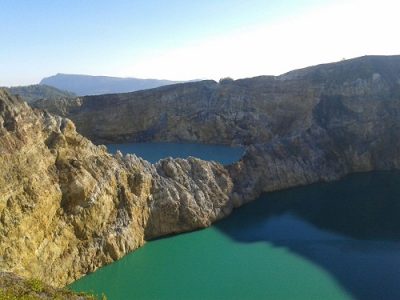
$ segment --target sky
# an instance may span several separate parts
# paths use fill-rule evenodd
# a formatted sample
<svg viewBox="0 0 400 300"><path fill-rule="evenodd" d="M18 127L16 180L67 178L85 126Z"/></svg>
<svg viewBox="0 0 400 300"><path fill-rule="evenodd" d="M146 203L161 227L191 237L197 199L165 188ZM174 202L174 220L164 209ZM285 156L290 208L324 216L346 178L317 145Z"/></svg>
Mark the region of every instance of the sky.
<svg viewBox="0 0 400 300"><path fill-rule="evenodd" d="M398 37L400 4L393 0L370 1L350 0L282 0L278 1L258 0L171 0L167 1L155 0L140 1L127 0L0 0L0 86L36 84L43 78L58 73L64 73L178 80L203 79L218 79L229 76L235 79L263 75L278 75L293 69L365 55L389 55L400 54L400 41Z"/></svg>

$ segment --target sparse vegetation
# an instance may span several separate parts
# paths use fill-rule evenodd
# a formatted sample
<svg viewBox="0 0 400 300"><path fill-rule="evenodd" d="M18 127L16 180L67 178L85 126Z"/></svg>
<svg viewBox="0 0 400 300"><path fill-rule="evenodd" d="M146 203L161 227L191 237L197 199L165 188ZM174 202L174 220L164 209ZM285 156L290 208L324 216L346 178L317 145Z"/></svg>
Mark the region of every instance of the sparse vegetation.
<svg viewBox="0 0 400 300"><path fill-rule="evenodd" d="M27 285L34 291L39 293L43 291L44 287L44 284L38 279L31 279L27 281Z"/></svg>
<svg viewBox="0 0 400 300"><path fill-rule="evenodd" d="M0 273L0 300L36 300L40 299L73 300L107 300L107 297L103 294L99 297L96 296L90 293L82 292L74 292L66 288L62 289L56 289L47 285L38 279L31 279L25 280L11 273Z"/></svg>

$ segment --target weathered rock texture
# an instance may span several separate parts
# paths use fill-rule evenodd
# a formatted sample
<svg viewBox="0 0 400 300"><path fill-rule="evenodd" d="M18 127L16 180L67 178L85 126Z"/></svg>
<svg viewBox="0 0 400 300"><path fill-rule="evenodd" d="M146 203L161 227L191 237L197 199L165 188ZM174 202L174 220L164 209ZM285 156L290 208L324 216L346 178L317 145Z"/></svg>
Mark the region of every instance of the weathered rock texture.
<svg viewBox="0 0 400 300"><path fill-rule="evenodd" d="M208 81L176 85L152 90L126 94L79 98L69 102L43 101L35 104L40 107L73 119L79 131L96 142L153 141L189 141L224 144L238 144L251 145L241 162L229 168L235 183L235 204L252 199L261 191L270 191L323 180L333 180L351 172L400 168L400 56L368 56L337 63L316 66L290 72L280 76L267 76L238 80L224 80L219 83Z"/></svg>
<svg viewBox="0 0 400 300"><path fill-rule="evenodd" d="M234 81L189 83L129 94L77 98L72 101L38 101L35 105L74 119L80 132L98 142L144 141L148 140L191 141L230 144L238 143L249 145L243 158L237 163L226 168L218 164L194 159L165 159L153 165L135 156L109 155L104 148L95 146L76 131L72 122L39 110L32 110L19 99L0 91L0 268L25 276L39 277L51 284L63 285L116 259L143 244L144 240L164 235L204 227L229 214L233 207L253 199L260 193L325 180L333 180L351 172L400 168L400 57L366 57L358 59L304 69L276 77L261 77Z"/></svg>
<svg viewBox="0 0 400 300"><path fill-rule="evenodd" d="M19 99L0 89L0 269L28 277L34 277L56 286L62 286L103 265L111 262L142 245L145 239L207 226L230 212L231 206L228 196L232 188L232 182L227 172L222 166L193 158L186 160L166 160L153 165L134 156L123 157L119 155L115 158L106 152L105 147L96 146L76 132L72 122L29 107Z"/></svg>
<svg viewBox="0 0 400 300"><path fill-rule="evenodd" d="M149 141L179 141L221 144L245 144L266 143L278 138L297 134L306 130L316 124L314 109L323 102L332 105L352 101L352 106L364 106L364 100L375 101L393 100L397 97L399 88L400 56L386 57L361 57L360 58L342 62L303 69L279 76L264 76L233 81L224 80L219 83L212 81L205 81L173 85L134 93L106 95L78 98L72 101L58 101L46 100L35 102L35 106L72 119L76 125L79 132L96 143L107 143ZM350 112L358 107L349 107ZM340 117L335 121L340 122Z"/></svg>
<svg viewBox="0 0 400 300"><path fill-rule="evenodd" d="M376 170L400 169L400 57L366 57L336 64L322 65L288 73L279 78L283 81L306 80L312 87L314 99L303 117L304 123L284 136L275 138L266 143L249 147L241 162L229 168L235 183L235 192L241 195L242 200L249 201L261 191L270 191L317 182L337 179L349 173Z"/></svg>
<svg viewBox="0 0 400 300"><path fill-rule="evenodd" d="M74 100L55 101L49 100L37 101L34 106L46 109L51 112L70 118L76 123L79 132L97 143L145 141L176 141L197 142L221 144L248 144L266 142L279 135L284 135L296 129L304 128L310 120L304 119L313 102L317 101L314 90L308 89L301 82L280 81L273 77L262 77L249 80L242 80L219 84L213 81L206 81L174 85L135 93L107 95L78 98Z"/></svg>

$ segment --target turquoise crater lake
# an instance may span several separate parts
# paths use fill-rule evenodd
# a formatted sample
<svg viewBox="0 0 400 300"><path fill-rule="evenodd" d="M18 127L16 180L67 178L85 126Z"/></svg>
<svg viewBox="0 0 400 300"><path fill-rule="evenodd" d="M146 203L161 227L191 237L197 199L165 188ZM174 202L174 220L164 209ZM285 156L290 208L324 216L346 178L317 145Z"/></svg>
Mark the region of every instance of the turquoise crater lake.
<svg viewBox="0 0 400 300"><path fill-rule="evenodd" d="M76 281L69 287L78 291L92 291L99 294L104 293L112 300L119 299L400 299L400 178L400 171L354 174L336 182L316 184L262 195L259 199L238 209L229 217L206 229L151 241L141 248L118 261ZM230 163L238 158L230 157ZM230 155L227 150L222 155Z"/></svg>

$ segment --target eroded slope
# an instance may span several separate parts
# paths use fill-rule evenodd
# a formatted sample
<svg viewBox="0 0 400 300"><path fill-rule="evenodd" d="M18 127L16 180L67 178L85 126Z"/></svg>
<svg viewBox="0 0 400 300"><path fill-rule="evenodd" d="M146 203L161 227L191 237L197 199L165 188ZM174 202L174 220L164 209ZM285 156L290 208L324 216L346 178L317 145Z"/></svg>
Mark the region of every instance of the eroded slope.
<svg viewBox="0 0 400 300"><path fill-rule="evenodd" d="M145 238L153 238L158 236L207 226L213 221L228 213L230 205L228 195L233 187L227 172L222 166L192 158L188 160L167 160L153 165L134 156L123 157L118 154L116 159L106 152L105 147L98 147L77 133L71 121L29 108L23 101L0 89L0 268L26 277L39 278L52 285L62 286L103 265L111 262L142 245Z"/></svg>

